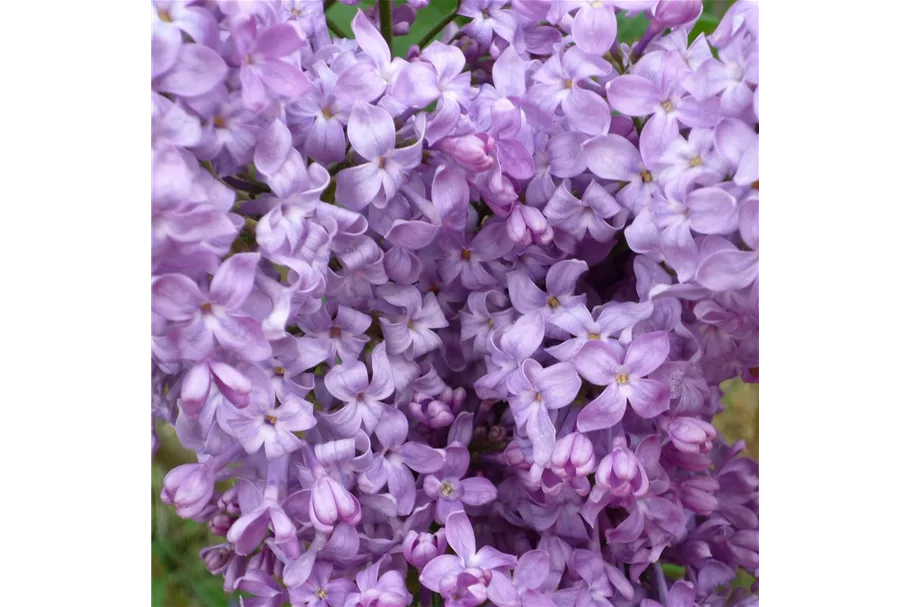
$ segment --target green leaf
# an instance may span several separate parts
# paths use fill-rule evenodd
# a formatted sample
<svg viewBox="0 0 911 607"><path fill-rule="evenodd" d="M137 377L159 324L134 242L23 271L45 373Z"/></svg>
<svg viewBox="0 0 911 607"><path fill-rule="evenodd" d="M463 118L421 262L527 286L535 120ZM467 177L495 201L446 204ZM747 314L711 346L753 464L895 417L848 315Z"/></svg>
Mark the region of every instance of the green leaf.
<svg viewBox="0 0 911 607"><path fill-rule="evenodd" d="M712 33L720 22L720 19L714 15L709 13L703 13L689 34L689 40L691 44L699 35L704 33L707 36Z"/></svg>
<svg viewBox="0 0 911 607"><path fill-rule="evenodd" d="M662 568L666 577L670 579L675 581L683 578L686 571L685 567L678 565L668 563L666 564L662 564Z"/></svg>
<svg viewBox="0 0 911 607"><path fill-rule="evenodd" d="M418 10L415 19L407 35L403 36L395 36L393 43L393 56L405 57L409 47L416 44L451 12L457 5L457 0L433 0L427 7ZM325 16L349 37L353 37L353 32L350 25L358 9L366 11L371 10L376 0L365 0L358 5L350 6L338 2L328 9ZM404 4L406 0L397 0L396 5Z"/></svg>
<svg viewBox="0 0 911 607"><path fill-rule="evenodd" d="M621 43L632 44L641 38L648 26L649 22L647 18L643 15L639 15L635 17L626 17L621 14L617 19L618 25L617 34L617 38Z"/></svg>
<svg viewBox="0 0 911 607"><path fill-rule="evenodd" d="M152 579L152 607L165 607L166 582L163 580Z"/></svg>

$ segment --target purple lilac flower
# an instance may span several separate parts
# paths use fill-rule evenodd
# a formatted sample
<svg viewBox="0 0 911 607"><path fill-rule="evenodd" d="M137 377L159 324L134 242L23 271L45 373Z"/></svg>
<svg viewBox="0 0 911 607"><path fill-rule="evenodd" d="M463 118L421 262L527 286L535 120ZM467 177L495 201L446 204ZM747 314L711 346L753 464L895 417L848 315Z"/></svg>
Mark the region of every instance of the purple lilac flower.
<svg viewBox="0 0 911 607"><path fill-rule="evenodd" d="M398 607L443 602L449 607L709 606L755 607L758 603L758 463L714 427L727 380L758 381L759 275L758 8L751 0L734 2L713 32L691 36L703 4L694 0L463 0L456 13L467 19L440 24L433 40L404 49L388 39L408 32L428 0L355 10L352 39L332 34L321 2L152 1L152 450L169 448L155 431L171 424L181 445L197 457L165 474L160 499L222 539L199 553L206 567L248 606ZM624 39L622 21L640 14L649 23L638 42ZM687 568L683 581L664 577L667 563ZM733 587L741 569L756 579L749 588Z"/></svg>
<svg viewBox="0 0 911 607"><path fill-rule="evenodd" d="M636 337L625 350L618 342L589 341L573 356L573 363L581 376L594 384L606 386L605 390L585 407L578 417L577 428L583 432L612 427L622 419L628 401L637 414L647 419L652 418L669 408L670 392L667 386L658 381L645 378L665 361L669 350L669 342L666 332L655 332Z"/></svg>

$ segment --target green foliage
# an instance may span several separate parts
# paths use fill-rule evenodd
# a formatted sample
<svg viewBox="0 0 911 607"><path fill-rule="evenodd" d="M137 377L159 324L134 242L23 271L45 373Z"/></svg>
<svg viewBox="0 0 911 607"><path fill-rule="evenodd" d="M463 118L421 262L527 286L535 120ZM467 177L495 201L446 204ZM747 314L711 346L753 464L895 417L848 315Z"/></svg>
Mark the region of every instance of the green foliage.
<svg viewBox="0 0 911 607"><path fill-rule="evenodd" d="M405 56L409 47L416 44L457 6L457 0L432 0L426 8L418 10L415 21L406 36L396 36L393 43L393 55L403 57ZM350 23L359 9L366 11L374 6L375 0L365 0L356 6L350 6L338 2L329 8L325 15L330 20L349 36L353 37ZM397 0L396 4L404 4L405 0ZM439 33L435 38L439 38Z"/></svg>

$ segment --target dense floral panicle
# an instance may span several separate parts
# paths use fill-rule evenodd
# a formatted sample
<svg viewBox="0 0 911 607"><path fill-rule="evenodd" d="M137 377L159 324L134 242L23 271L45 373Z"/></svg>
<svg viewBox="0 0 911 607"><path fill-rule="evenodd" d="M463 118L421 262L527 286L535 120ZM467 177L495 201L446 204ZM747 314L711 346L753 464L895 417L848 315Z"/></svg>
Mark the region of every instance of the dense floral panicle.
<svg viewBox="0 0 911 607"><path fill-rule="evenodd" d="M461 0L453 20L397 58L387 37L407 34L430 2L382 0L354 15L351 40L336 37L320 1L152 1L152 453L161 447L155 427L168 423L198 461L177 466L165 476L160 499L222 540L199 555L246 607L396 607L443 602L447 607L584 607L684 607L758 604L758 588L733 588L740 569L758 579L758 463L724 440L712 420L723 408L721 384L735 377L758 383L759 275L758 3L735 1L712 33L694 35L704 6L697 0ZM622 21L638 14L647 22L641 40L624 40ZM681 580L665 578L666 564L686 568Z"/></svg>

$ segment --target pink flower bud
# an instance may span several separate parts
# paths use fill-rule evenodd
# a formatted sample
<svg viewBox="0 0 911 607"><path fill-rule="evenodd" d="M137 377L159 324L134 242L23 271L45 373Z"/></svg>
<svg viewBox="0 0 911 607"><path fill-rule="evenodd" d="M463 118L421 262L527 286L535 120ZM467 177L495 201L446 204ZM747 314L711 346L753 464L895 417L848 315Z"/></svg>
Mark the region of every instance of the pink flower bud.
<svg viewBox="0 0 911 607"><path fill-rule="evenodd" d="M668 433L675 447L685 453L708 453L712 447L712 440L717 436L717 432L712 425L700 419L687 417L680 417L671 421L668 426Z"/></svg>
<svg viewBox="0 0 911 607"><path fill-rule="evenodd" d="M557 440L550 462L551 468L555 474L564 480L570 480L579 476L585 476L594 471L597 464L594 454L594 449L591 441L581 433L573 432Z"/></svg>
<svg viewBox="0 0 911 607"><path fill-rule="evenodd" d="M226 536L231 526L236 519L226 514L221 513L216 515L208 522L209 529L212 534L218 536Z"/></svg>
<svg viewBox="0 0 911 607"><path fill-rule="evenodd" d="M701 0L660 0L654 9L654 22L664 27L674 27L683 25L699 18L703 9L703 4Z"/></svg>
<svg viewBox="0 0 911 607"><path fill-rule="evenodd" d="M357 524L361 518L361 509L358 500L340 484L329 476L323 476L314 483L310 500L310 518L317 530L330 534L338 522Z"/></svg>
<svg viewBox="0 0 911 607"><path fill-rule="evenodd" d="M625 447L617 447L601 461L596 474L596 485L600 488L608 491L619 498L632 494L638 497L645 494L648 489L648 481L646 472L634 453Z"/></svg>
<svg viewBox="0 0 911 607"><path fill-rule="evenodd" d="M421 569L434 558L446 552L446 544L445 529L442 528L434 534L426 533L418 533L411 529L406 535L403 542L403 551L405 559L412 565Z"/></svg>
<svg viewBox="0 0 911 607"><path fill-rule="evenodd" d="M684 507L689 509L696 513L704 516L708 516L718 508L718 501L714 494L719 490L719 484L713 477L697 477L685 480L680 485L680 499Z"/></svg>
<svg viewBox="0 0 911 607"><path fill-rule="evenodd" d="M204 562L206 567L211 574L219 574L224 570L235 553L231 548L229 544L225 543L205 548L200 552L200 556Z"/></svg>
<svg viewBox="0 0 911 607"><path fill-rule="evenodd" d="M483 172L492 166L494 162L489 153L493 144L493 140L486 142L473 134L459 137L448 137L439 142L438 147L444 151L448 152L459 165L472 172L477 173Z"/></svg>
<svg viewBox="0 0 911 607"><path fill-rule="evenodd" d="M210 469L204 464L184 464L173 469L166 475L161 493L161 498L164 503L176 506L177 514L183 518L193 518L198 516L207 508L214 492L214 476Z"/></svg>

